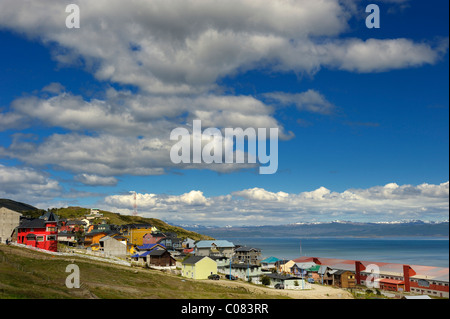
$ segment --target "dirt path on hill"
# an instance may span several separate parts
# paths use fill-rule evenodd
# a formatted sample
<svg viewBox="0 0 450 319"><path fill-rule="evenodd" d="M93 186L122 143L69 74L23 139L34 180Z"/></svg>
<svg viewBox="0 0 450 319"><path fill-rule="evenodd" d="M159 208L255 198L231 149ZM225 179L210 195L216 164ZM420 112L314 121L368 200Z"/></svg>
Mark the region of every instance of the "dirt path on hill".
<svg viewBox="0 0 450 319"><path fill-rule="evenodd" d="M271 295L280 295L296 299L354 299L352 295L347 291L329 286L324 286L316 284L311 284L312 288L309 290L281 290L259 286L240 281L234 281L224 280L210 280L209 283L220 285L231 288L241 287L251 292L255 293Z"/></svg>

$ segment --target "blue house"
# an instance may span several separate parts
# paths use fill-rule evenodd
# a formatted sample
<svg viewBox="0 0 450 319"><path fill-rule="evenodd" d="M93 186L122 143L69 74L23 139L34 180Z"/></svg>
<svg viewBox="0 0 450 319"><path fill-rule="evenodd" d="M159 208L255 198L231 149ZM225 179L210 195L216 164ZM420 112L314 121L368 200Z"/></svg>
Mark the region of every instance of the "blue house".
<svg viewBox="0 0 450 319"><path fill-rule="evenodd" d="M281 259L275 257L271 256L272 257L265 258L265 259L261 261L261 269L264 270L269 270L276 267L275 264L275 263Z"/></svg>

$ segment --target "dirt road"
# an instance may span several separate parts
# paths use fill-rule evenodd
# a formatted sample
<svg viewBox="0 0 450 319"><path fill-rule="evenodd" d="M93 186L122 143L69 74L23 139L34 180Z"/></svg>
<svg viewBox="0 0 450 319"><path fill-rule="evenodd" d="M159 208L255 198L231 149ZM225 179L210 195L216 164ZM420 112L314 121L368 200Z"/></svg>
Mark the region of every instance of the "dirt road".
<svg viewBox="0 0 450 319"><path fill-rule="evenodd" d="M353 299L353 296L348 292L344 290L328 286L324 286L316 284L311 285L313 289L307 290L281 290L254 285L245 282L239 281L234 281L224 280L209 280L210 283L224 286L232 288L241 287L249 291L262 294L275 295L281 295L296 299Z"/></svg>

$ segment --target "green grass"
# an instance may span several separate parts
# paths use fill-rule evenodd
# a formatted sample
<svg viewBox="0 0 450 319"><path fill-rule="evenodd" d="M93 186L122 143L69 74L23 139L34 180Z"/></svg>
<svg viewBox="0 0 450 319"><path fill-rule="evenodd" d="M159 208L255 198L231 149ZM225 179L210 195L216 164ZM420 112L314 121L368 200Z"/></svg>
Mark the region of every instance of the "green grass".
<svg viewBox="0 0 450 319"><path fill-rule="evenodd" d="M243 288L229 288L217 285L207 281L195 281L158 271L114 265L74 257L53 256L23 248L0 245L0 299L74 299L98 298L103 299L261 299L274 298L275 296L255 294L249 292ZM80 267L80 277L81 287L78 289L66 287L65 283L66 277L70 274L65 272L66 266L73 263Z"/></svg>

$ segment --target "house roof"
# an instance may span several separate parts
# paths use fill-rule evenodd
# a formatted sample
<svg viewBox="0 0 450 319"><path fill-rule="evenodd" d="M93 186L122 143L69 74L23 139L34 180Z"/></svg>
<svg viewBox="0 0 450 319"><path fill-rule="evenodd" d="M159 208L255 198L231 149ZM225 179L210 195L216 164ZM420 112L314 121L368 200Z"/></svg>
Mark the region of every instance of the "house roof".
<svg viewBox="0 0 450 319"><path fill-rule="evenodd" d="M46 227L45 220L37 218L35 219L30 219L32 220L27 219L22 221L20 225L19 224L18 229L33 228L44 228Z"/></svg>
<svg viewBox="0 0 450 319"><path fill-rule="evenodd" d="M296 263L292 266L294 267L295 266L299 268L300 269L308 270L313 267L318 266L313 262L306 262L304 263ZM317 269L318 271L318 268Z"/></svg>
<svg viewBox="0 0 450 319"><path fill-rule="evenodd" d="M317 265L313 266L307 269L307 271L314 272L318 272L318 270L319 270L321 266L320 265Z"/></svg>
<svg viewBox="0 0 450 319"><path fill-rule="evenodd" d="M341 269L342 270L338 270L333 273L336 275L341 275L347 272L349 272L349 270Z"/></svg>
<svg viewBox="0 0 450 319"><path fill-rule="evenodd" d="M404 281L400 280L390 279L383 279L385 278L377 280L381 283L396 284L396 285L403 284L404 284Z"/></svg>
<svg viewBox="0 0 450 319"><path fill-rule="evenodd" d="M64 231L58 233L58 237L68 237L75 236L75 234L70 232Z"/></svg>
<svg viewBox="0 0 450 319"><path fill-rule="evenodd" d="M90 232L85 234L85 237L92 237L96 235L101 235L101 234L105 235L108 233L104 231L92 231Z"/></svg>
<svg viewBox="0 0 450 319"><path fill-rule="evenodd" d="M249 247L245 246L241 246L243 247L240 247L234 250L237 252L244 252L257 251L261 251L261 249L257 248Z"/></svg>
<svg viewBox="0 0 450 319"><path fill-rule="evenodd" d="M192 256L188 258L181 263L184 264L195 264L201 260L205 258L207 258L207 256Z"/></svg>
<svg viewBox="0 0 450 319"><path fill-rule="evenodd" d="M322 275L324 275L328 269L331 269L327 266L320 266L318 270L318 273Z"/></svg>
<svg viewBox="0 0 450 319"><path fill-rule="evenodd" d="M280 260L281 259L279 259L275 257L271 256L272 257L269 257L261 261L261 263L274 263Z"/></svg>
<svg viewBox="0 0 450 319"><path fill-rule="evenodd" d="M103 237L98 241L105 241L111 239L118 240L122 239L118 236L116 236L112 237L108 235L107 235Z"/></svg>
<svg viewBox="0 0 450 319"><path fill-rule="evenodd" d="M58 222L59 220L58 216L56 215L52 212L46 212L46 213L39 217L39 218L49 222L54 222L54 221Z"/></svg>
<svg viewBox="0 0 450 319"><path fill-rule="evenodd" d="M214 245L221 248L227 248L236 246L233 243L226 240L203 240L196 243L196 245L197 248L209 248L213 245Z"/></svg>
<svg viewBox="0 0 450 319"><path fill-rule="evenodd" d="M251 269L255 268L259 268L261 266L249 264L231 264L231 268L242 269L246 269L251 268Z"/></svg>
<svg viewBox="0 0 450 319"><path fill-rule="evenodd" d="M86 222L79 220L68 220L67 223L67 225L85 225L86 223Z"/></svg>
<svg viewBox="0 0 450 319"><path fill-rule="evenodd" d="M163 248L165 249L166 247L164 245L160 244L145 244L141 246L137 246L137 249L140 250L150 250L154 249L158 247Z"/></svg>
<svg viewBox="0 0 450 319"><path fill-rule="evenodd" d="M160 256L166 253L167 251L168 250L156 249L154 250L152 250L148 252L148 255L153 256Z"/></svg>
<svg viewBox="0 0 450 319"><path fill-rule="evenodd" d="M266 276L273 279L285 280L296 279L302 279L302 278L289 275L284 275L276 273L272 273L267 275Z"/></svg>
<svg viewBox="0 0 450 319"><path fill-rule="evenodd" d="M208 257L214 260L225 260L229 259L229 257L223 256L210 256ZM184 249L184 251L188 251L192 249L190 249Z"/></svg>

